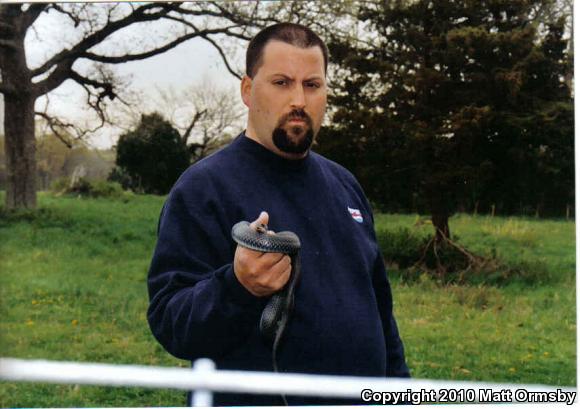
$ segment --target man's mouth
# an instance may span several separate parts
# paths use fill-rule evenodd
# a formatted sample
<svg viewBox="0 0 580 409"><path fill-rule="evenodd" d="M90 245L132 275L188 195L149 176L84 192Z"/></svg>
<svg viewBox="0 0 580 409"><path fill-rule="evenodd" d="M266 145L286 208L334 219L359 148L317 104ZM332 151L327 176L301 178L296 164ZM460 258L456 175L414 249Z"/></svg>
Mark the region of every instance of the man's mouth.
<svg viewBox="0 0 580 409"><path fill-rule="evenodd" d="M310 117L303 111L296 110L290 112L281 119L278 126L282 127L285 125L290 127L303 128L301 129L308 128L312 128L312 123Z"/></svg>
<svg viewBox="0 0 580 409"><path fill-rule="evenodd" d="M302 123L306 123L308 119L309 118L305 115L292 115L287 118L287 122L293 122Z"/></svg>

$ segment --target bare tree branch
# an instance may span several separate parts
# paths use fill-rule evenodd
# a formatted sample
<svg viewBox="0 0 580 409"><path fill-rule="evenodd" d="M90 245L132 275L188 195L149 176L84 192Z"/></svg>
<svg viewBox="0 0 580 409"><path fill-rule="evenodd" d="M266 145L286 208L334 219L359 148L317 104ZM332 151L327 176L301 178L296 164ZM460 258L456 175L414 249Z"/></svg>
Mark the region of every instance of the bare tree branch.
<svg viewBox="0 0 580 409"><path fill-rule="evenodd" d="M163 19L165 19L175 21L187 26L191 28L196 32L200 32L199 28L192 23L182 18L177 17L169 15L166 16L164 16Z"/></svg>
<svg viewBox="0 0 580 409"><path fill-rule="evenodd" d="M113 85L109 83L101 82L97 80L91 79L84 76L73 70L71 70L70 77L72 79L76 82L81 85L88 85L92 86L96 88L102 88L108 96L113 97L110 99L114 99L115 97L113 90Z"/></svg>
<svg viewBox="0 0 580 409"><path fill-rule="evenodd" d="M218 12L205 9L203 10L192 10L183 8L179 5L173 3L167 6L173 11L181 15L204 16L211 16L226 19L235 24L234 28L244 28L240 33L231 31L230 32L229 28L224 31L224 34L233 37L248 41L253 37L247 33L247 29L252 26L257 27L262 26L267 22L272 22L272 19L267 19L259 18L257 15L258 2L256 2L256 6L254 7L252 16L241 17L243 15L237 15L222 7L215 2L208 3L216 8L220 11ZM263 24L257 24L256 21L261 21Z"/></svg>
<svg viewBox="0 0 580 409"><path fill-rule="evenodd" d="M43 95L56 88L69 78L70 78L70 74L74 60L68 60L64 61L57 65L53 72L45 79L35 84L32 84L32 89L33 93L37 96Z"/></svg>
<svg viewBox="0 0 580 409"><path fill-rule="evenodd" d="M85 38L70 50L64 50L54 56L39 68L32 70L31 74L33 77L45 72L56 64L56 68L45 80L33 85L33 91L37 96L42 95L52 90L61 85L64 81L70 77L72 65L76 59L88 55L95 61L108 62L123 62L130 61L134 59L142 59L155 54L165 51L170 48L165 48L161 51L154 50L153 52L134 56L129 56L124 60L118 60L123 57L106 57L88 53L86 51L103 40L109 35L118 30L136 22L160 19L167 12L144 13L156 5L148 4L135 9L137 10L127 17L115 22L111 22L101 29ZM171 45L174 47L188 38L175 40Z"/></svg>
<svg viewBox="0 0 580 409"><path fill-rule="evenodd" d="M134 23L148 21L156 20L167 14L166 10L154 13L146 13L146 11L156 7L163 7L155 4L147 4L137 8L136 10L126 17L116 21L111 21L99 30L86 37L71 49L66 49L56 54L41 66L31 71L33 77L41 74L47 71L56 64L66 63L77 58L83 54L89 49L98 44L114 33Z"/></svg>
<svg viewBox="0 0 580 409"><path fill-rule="evenodd" d="M84 140L86 136L97 131L103 127L106 122L102 120L99 125L98 125L93 128L88 129L63 120L57 117L51 115L47 113L48 103L48 97L47 102L43 111L36 111L34 114L44 119L46 123L56 137L69 148L72 148L75 142ZM70 133L74 133L73 137L71 140ZM65 130L71 132L64 132Z"/></svg>
<svg viewBox="0 0 580 409"><path fill-rule="evenodd" d="M86 89L86 86L90 86L96 89L100 90L96 96L97 98L96 104L94 107L90 100L89 105L97 110L97 112L101 111L101 104L104 98L107 97L111 100L114 100L117 96L116 91L115 93L113 81L103 82L85 77L73 70L71 70L70 74L70 78ZM90 95L95 95L89 91Z"/></svg>
<svg viewBox="0 0 580 409"><path fill-rule="evenodd" d="M252 15L245 18L235 14L230 11L217 2L211 2L212 5L216 7L220 11L219 15L229 20L242 26L262 26L268 23L271 23L276 21L269 17L263 18L258 17L257 13L259 2L256 2L255 6L252 11ZM263 24L258 24L257 22L261 22Z"/></svg>
<svg viewBox="0 0 580 409"><path fill-rule="evenodd" d="M21 29L25 31L29 27L33 24L42 12L46 9L48 5L39 3L33 3L28 8L23 14L20 21L21 23Z"/></svg>
<svg viewBox="0 0 580 409"><path fill-rule="evenodd" d="M163 53L192 38L203 36L214 33L220 33L224 31L224 29L209 29L191 33L181 37L165 45L150 51L138 54L118 56L105 56L87 52L81 54L80 57L89 59L93 61L112 64L115 64L144 59ZM168 18L174 20L176 18Z"/></svg>
<svg viewBox="0 0 580 409"><path fill-rule="evenodd" d="M203 35L201 37L205 39L207 41L214 46L219 53L228 71L237 78L241 80L242 76L235 71L230 65L226 55L225 54L220 46L213 40L207 36Z"/></svg>
<svg viewBox="0 0 580 409"><path fill-rule="evenodd" d="M173 88L166 89L158 88L159 98L155 98L154 110L163 114L179 132L181 140L185 143L194 160L198 160L228 141L232 134L237 132L242 125L241 120L245 114L245 110L237 98L232 98L232 90L219 87L206 81L193 85L181 87L178 94Z"/></svg>
<svg viewBox="0 0 580 409"><path fill-rule="evenodd" d="M203 11L186 10L171 4L156 5L149 4L139 7L128 16L120 20L109 23L104 27L84 39L71 49L64 50L54 56L41 66L31 71L33 77L46 72L56 64L57 68L47 78L36 85L36 92L40 95L57 87L66 79L66 75L70 70L75 59L80 58L86 58L93 61L114 64L145 59L165 52L190 39L201 36L214 45L218 50L228 69L236 78L242 77L232 69L225 55L219 46L207 36L211 34L223 33L227 35L244 39L250 39L231 30L239 26L232 26L215 29L199 30L192 24L172 16L167 16L168 12L177 10L181 12L186 11L191 14L203 15ZM178 21L194 29L194 32L179 38L165 45L144 53L120 56L104 56L88 52L88 50L113 33L133 23L153 20L162 18L166 18ZM161 11L153 13L145 13L155 7L161 7Z"/></svg>
<svg viewBox="0 0 580 409"><path fill-rule="evenodd" d="M207 113L207 109L206 109L196 112L191 122L186 130L182 136L182 140L184 144L187 144L187 140L188 140L192 130L199 119Z"/></svg>
<svg viewBox="0 0 580 409"><path fill-rule="evenodd" d="M53 3L50 6L50 8L55 10L61 13L66 15L73 21L75 29L77 27L78 27L81 22L81 20L78 16L71 12L62 8L59 4Z"/></svg>
<svg viewBox="0 0 580 409"><path fill-rule="evenodd" d="M60 132L59 128L73 127L73 124L65 124L61 123L56 119L50 116L44 112L35 112L35 115L39 116L46 120L49 127L57 138L70 149L73 145L71 141L70 141Z"/></svg>
<svg viewBox="0 0 580 409"><path fill-rule="evenodd" d="M212 11L207 9L202 10L198 10L186 9L181 7L181 3L167 3L166 6L168 10L173 11L179 14L185 15L200 16L225 17L221 12ZM236 22L230 19L229 19L231 22Z"/></svg>

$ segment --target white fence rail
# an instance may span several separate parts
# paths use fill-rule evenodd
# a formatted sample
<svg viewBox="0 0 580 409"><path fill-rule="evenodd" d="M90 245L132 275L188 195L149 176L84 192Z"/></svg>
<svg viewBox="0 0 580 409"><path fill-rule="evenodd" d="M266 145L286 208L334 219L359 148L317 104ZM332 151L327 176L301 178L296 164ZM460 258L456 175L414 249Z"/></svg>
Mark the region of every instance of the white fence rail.
<svg viewBox="0 0 580 409"><path fill-rule="evenodd" d="M212 406L212 392L225 392L263 394L278 394L362 399L364 390L365 398L375 403L382 403L374 399L397 396L402 400L413 402L413 397L422 402L448 401L456 403L487 402L494 397L502 402L551 402L568 403L576 399L576 389L543 385L526 385L495 383L410 379L331 376L296 374L284 374L223 370L216 370L213 362L206 359L196 361L192 369L122 365L0 358L0 380L70 384L178 389L194 391L193 406Z"/></svg>

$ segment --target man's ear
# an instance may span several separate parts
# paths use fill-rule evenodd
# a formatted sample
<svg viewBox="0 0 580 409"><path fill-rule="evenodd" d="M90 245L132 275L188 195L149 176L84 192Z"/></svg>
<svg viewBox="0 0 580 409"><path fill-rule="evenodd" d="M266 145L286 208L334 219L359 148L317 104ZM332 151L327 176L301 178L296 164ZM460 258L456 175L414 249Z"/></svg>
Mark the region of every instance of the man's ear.
<svg viewBox="0 0 580 409"><path fill-rule="evenodd" d="M242 79L241 84L241 96L244 103L248 108L250 108L250 104L252 84L252 80L249 76L245 75Z"/></svg>

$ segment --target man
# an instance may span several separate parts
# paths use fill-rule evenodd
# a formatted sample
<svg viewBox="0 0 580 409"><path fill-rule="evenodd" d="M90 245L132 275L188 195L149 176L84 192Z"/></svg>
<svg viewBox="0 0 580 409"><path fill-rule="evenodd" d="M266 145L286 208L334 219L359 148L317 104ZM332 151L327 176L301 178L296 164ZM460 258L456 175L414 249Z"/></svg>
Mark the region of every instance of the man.
<svg viewBox="0 0 580 409"><path fill-rule="evenodd" d="M284 287L290 276L290 259L286 254L257 252L236 245L230 236L232 226L240 220L254 220L253 227L264 224L274 231L287 230L295 232L301 240L301 275L296 292L293 312L277 354L279 371L317 374L409 377L402 345L392 311L391 291L375 236L371 209L358 183L347 170L311 151L310 147L321 126L326 106L327 92L326 84L327 50L320 38L306 27L285 23L265 28L251 41L246 56L246 74L241 83L241 96L249 111L247 129L224 149L190 167L177 181L168 198L160 218L158 239L149 274L150 304L148 318L153 334L168 351L177 357L190 360L205 357L213 359L219 369L272 371L272 346L261 337L258 328L260 316L270 296ZM280 396L258 396L239 394L216 394L216 405L279 405L283 402ZM288 404L346 403L344 401L288 396Z"/></svg>

